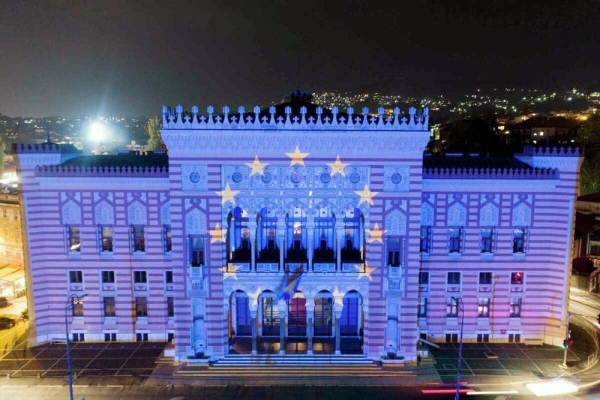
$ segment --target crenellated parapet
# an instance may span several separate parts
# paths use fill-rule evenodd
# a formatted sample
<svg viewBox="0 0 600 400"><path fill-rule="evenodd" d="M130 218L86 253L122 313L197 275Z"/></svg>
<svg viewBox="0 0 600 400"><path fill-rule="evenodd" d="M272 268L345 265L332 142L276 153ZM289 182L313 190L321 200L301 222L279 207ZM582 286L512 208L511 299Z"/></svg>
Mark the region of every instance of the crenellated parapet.
<svg viewBox="0 0 600 400"><path fill-rule="evenodd" d="M514 179L528 180L535 179L546 179L555 180L561 178L558 169L542 168L519 168L515 169L475 168L423 168L423 178L426 179Z"/></svg>
<svg viewBox="0 0 600 400"><path fill-rule="evenodd" d="M41 143L42 144L13 144L13 153L24 154L57 154L74 153L78 152L74 146L70 144Z"/></svg>
<svg viewBox="0 0 600 400"><path fill-rule="evenodd" d="M35 167L35 176L40 177L114 177L125 178L130 177L159 178L168 177L168 167L152 167L146 166L142 167L134 166L110 166L106 167L100 166L90 166L92 167L80 166L48 165Z"/></svg>
<svg viewBox="0 0 600 400"><path fill-rule="evenodd" d="M521 154L524 156L542 156L549 157L547 156L556 157L564 156L567 157L579 157L581 156L579 147L575 146L558 147L532 146L525 146Z"/></svg>
<svg viewBox="0 0 600 400"><path fill-rule="evenodd" d="M371 114L368 108L364 107L361 114L355 114L354 107L348 107L345 112L341 112L336 106L330 110L316 107L314 114L309 115L306 107L301 107L298 115L292 115L292 107L288 106L284 108L284 115L277 114L277 108L273 106L269 107L268 113L256 106L252 112L247 112L243 106L238 107L237 113L231 113L228 106L223 107L222 114L216 115L213 106L207 107L207 115L199 115L199 110L197 106L193 106L190 113L185 111L182 106L178 106L173 109L163 106L163 130L250 130L254 129L261 130L358 130L428 131L429 111L426 107L420 113L413 107L409 108L408 113L403 114L399 108L394 108L392 115L386 115L383 107L379 107L376 114Z"/></svg>

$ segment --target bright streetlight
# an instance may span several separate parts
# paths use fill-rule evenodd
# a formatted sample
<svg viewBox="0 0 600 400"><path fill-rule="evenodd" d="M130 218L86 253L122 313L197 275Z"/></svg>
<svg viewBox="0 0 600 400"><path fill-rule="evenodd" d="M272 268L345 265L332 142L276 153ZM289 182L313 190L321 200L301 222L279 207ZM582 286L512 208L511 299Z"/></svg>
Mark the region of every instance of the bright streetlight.
<svg viewBox="0 0 600 400"><path fill-rule="evenodd" d="M66 341L66 345L68 368L68 378L69 384L70 400L74 400L73 389L73 382L72 365L70 349L70 344L68 322L68 311L76 305L83 303L83 299L86 295L79 296L75 294L71 294L67 299L65 307L65 321Z"/></svg>
<svg viewBox="0 0 600 400"><path fill-rule="evenodd" d="M94 149L93 151L95 155L101 154L100 147L101 143L106 140L107 132L106 125L102 123L98 122L94 122L89 125L89 137L94 144Z"/></svg>

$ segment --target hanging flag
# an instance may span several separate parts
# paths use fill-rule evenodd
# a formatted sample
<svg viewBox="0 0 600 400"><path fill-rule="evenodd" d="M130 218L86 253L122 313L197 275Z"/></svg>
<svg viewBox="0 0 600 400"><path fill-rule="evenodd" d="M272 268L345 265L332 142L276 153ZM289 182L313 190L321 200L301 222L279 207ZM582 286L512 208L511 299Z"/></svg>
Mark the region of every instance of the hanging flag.
<svg viewBox="0 0 600 400"><path fill-rule="evenodd" d="M296 291L298 286L304 269L303 264L298 264L297 268L293 271L287 271L284 276L283 280L278 290L277 295L277 300L287 300L291 299L294 295Z"/></svg>

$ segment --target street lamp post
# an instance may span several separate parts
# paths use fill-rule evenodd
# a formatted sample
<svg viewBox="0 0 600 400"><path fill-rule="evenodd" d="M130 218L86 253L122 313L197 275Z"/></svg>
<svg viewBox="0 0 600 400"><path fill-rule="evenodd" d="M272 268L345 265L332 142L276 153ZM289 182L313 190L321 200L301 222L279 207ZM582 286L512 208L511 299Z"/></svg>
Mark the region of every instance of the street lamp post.
<svg viewBox="0 0 600 400"><path fill-rule="evenodd" d="M452 297L452 299L456 304L457 308L457 312L460 311L461 313L460 337L459 342L459 349L457 371L457 376L456 391L455 400L460 400L461 375L462 353L463 340L464 318L464 306L463 301L461 297Z"/></svg>
<svg viewBox="0 0 600 400"><path fill-rule="evenodd" d="M73 306L81 303L86 295L80 296L75 294L71 294L67 299L65 306L65 322L66 342L66 346L68 369L68 378L69 384L70 400L74 400L73 387L73 382L72 365L70 349L70 344L68 322L68 311L73 308Z"/></svg>
<svg viewBox="0 0 600 400"><path fill-rule="evenodd" d="M564 344L564 353L563 364L559 366L563 368L568 368L567 363L567 358L569 345L570 337L570 320L571 312L567 312L566 328Z"/></svg>

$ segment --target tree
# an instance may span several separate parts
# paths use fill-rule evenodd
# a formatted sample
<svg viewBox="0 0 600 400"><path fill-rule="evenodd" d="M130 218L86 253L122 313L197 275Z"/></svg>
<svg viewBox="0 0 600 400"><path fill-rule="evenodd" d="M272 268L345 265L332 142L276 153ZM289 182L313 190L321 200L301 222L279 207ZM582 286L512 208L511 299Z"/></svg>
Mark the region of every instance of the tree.
<svg viewBox="0 0 600 400"><path fill-rule="evenodd" d="M585 146L584 159L581 170L580 189L581 195L600 192L600 117L594 116L582 126L577 136L577 141Z"/></svg>
<svg viewBox="0 0 600 400"><path fill-rule="evenodd" d="M145 133L147 134L149 138L147 143L146 150L151 151L160 150L164 150L165 146L162 140L160 132L161 126L160 122L158 118L151 118L148 123L145 129Z"/></svg>

